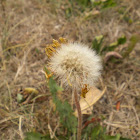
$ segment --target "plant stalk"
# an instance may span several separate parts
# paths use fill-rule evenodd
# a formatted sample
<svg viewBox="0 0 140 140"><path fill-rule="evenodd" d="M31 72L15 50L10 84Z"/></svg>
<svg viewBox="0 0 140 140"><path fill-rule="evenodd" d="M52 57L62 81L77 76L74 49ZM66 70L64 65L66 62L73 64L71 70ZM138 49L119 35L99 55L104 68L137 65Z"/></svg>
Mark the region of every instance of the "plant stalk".
<svg viewBox="0 0 140 140"><path fill-rule="evenodd" d="M81 140L81 136L82 126L82 116L81 109L79 101L78 96L76 92L77 91L74 91L74 95L75 103L78 114L78 123L77 136L77 140Z"/></svg>

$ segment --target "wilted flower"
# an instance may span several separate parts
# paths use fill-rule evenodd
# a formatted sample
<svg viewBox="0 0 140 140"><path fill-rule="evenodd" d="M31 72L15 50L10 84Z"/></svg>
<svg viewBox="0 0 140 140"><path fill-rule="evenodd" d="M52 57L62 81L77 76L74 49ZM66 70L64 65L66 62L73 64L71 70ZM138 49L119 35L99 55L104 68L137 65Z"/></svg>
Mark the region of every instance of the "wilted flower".
<svg viewBox="0 0 140 140"><path fill-rule="evenodd" d="M100 57L91 49L87 46L83 44L79 43L72 43L60 42L62 43L61 45L57 42L56 41L53 43L57 44L56 46L53 44L48 46L53 49L51 49L49 50L51 55L47 55L51 57L49 57L49 67L51 71L61 83L63 87L71 87L78 90L82 88L86 85L89 87L93 86L100 75L100 71L102 67ZM48 49L46 47L46 53L48 53ZM54 50L55 47L55 52Z"/></svg>

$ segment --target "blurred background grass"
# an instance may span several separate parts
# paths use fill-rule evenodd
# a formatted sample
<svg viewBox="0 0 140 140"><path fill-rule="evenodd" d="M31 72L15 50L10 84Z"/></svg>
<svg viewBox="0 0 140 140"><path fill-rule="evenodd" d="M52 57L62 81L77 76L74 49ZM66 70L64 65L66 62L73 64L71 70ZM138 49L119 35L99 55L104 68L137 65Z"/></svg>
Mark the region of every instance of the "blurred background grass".
<svg viewBox="0 0 140 140"><path fill-rule="evenodd" d="M57 39L60 37L64 37L71 41L76 41L84 43L97 50L101 55L103 59L104 69L102 76L98 84L99 89L108 88L102 100L95 105L93 113L94 117L99 117L103 116L105 119L101 124L106 127L106 133L112 135L119 133L124 137L127 137L135 140L139 140L140 130L140 125L139 121L140 115L140 107L139 103L140 91L139 81L140 77L140 48L139 44L140 26L140 10L139 1L135 0L78 0L74 1L70 0L23 0L0 0L0 7L0 79L0 131L1 139L8 140L10 139L15 140L24 138L24 133L30 131L36 131L44 134L49 134L48 124L51 126L52 130L57 129L57 135L65 135L58 123L57 115L52 111L53 106L51 102L51 98L42 69L47 62L47 58L44 49L47 44L51 43L52 39ZM34 88L38 91L38 94L32 96L22 104L17 103L17 94L26 95L25 90L28 86ZM119 111L116 110L116 105L118 101L121 103L121 107ZM115 51L115 54L107 54L111 51ZM70 97L66 94L65 99L70 99Z"/></svg>

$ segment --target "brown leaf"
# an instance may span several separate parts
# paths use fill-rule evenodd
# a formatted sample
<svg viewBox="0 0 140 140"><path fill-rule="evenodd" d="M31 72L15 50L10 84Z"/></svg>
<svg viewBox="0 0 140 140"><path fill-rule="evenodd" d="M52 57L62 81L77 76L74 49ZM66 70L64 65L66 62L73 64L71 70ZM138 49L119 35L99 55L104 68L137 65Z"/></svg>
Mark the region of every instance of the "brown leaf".
<svg viewBox="0 0 140 140"><path fill-rule="evenodd" d="M110 52L109 52L105 55L104 60L104 61L106 64L108 60L112 57L118 58L122 58L122 57L118 52L112 51Z"/></svg>
<svg viewBox="0 0 140 140"><path fill-rule="evenodd" d="M80 102L81 110L82 114L91 114L93 109L93 105L100 99L105 92L106 91L106 87L103 91L101 91L95 87L93 87L86 93L86 97L85 98L81 97ZM74 114L76 115L74 116L78 116L77 111L77 109Z"/></svg>
<svg viewBox="0 0 140 140"><path fill-rule="evenodd" d="M116 110L119 111L120 109L120 101L118 101L116 105Z"/></svg>

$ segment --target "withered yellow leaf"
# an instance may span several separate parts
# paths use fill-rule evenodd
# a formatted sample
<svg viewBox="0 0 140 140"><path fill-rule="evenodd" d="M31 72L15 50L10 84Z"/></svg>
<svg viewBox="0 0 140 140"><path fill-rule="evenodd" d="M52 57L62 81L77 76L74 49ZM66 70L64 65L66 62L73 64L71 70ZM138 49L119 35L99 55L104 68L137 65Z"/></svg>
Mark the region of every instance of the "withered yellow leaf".
<svg viewBox="0 0 140 140"><path fill-rule="evenodd" d="M30 88L25 88L24 91L28 94L32 94L30 93L36 94L40 93L34 88L32 88L28 87Z"/></svg>
<svg viewBox="0 0 140 140"><path fill-rule="evenodd" d="M102 97L106 90L106 88L102 91L101 91L95 87L93 87L86 93L86 97L85 98L81 97L80 101L80 105L82 114L91 114L93 109L93 105ZM74 113L76 117L78 116L77 109Z"/></svg>

